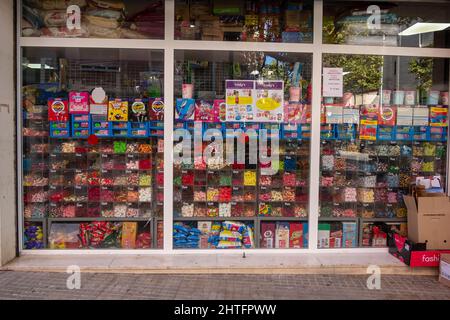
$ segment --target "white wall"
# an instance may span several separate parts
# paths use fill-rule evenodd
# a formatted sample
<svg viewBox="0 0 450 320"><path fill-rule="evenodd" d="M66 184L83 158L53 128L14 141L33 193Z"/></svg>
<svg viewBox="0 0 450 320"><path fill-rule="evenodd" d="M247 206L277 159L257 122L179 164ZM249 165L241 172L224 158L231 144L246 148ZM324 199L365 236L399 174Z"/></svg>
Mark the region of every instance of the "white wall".
<svg viewBox="0 0 450 320"><path fill-rule="evenodd" d="M14 117L15 113L14 90L15 85L14 80L15 61L14 60L14 23L13 0L0 0L0 37L1 41L0 50L0 171L0 266L14 258L16 251L16 213L15 184L15 122Z"/></svg>

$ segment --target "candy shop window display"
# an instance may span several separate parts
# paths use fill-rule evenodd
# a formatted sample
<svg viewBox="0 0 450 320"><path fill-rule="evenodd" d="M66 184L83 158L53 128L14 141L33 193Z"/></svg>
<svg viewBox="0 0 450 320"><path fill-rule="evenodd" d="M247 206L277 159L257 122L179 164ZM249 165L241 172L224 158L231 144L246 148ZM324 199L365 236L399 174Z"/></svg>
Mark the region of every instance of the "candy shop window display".
<svg viewBox="0 0 450 320"><path fill-rule="evenodd" d="M374 226L373 220L381 224L406 223L407 210L403 199L403 195L408 195L413 185L422 185L429 192L445 192L447 176L446 167L447 140L448 80L435 75L434 69L448 68L449 60L428 58L341 55L324 55L324 67L329 68L342 77L341 85L342 93L336 93L329 89L333 86L324 76L324 85L322 107L321 162L319 233L319 248L326 248L367 246L382 246L385 234L379 226ZM435 136L430 132L441 132Z"/></svg>
<svg viewBox="0 0 450 320"><path fill-rule="evenodd" d="M244 1L224 1L220 0L210 1L195 1L175 0L175 38L182 40L236 41L261 42L277 42L312 43L313 33L313 1L308 0L304 1L267 0L261 1L248 0Z"/></svg>
<svg viewBox="0 0 450 320"><path fill-rule="evenodd" d="M164 181L163 136L149 132L150 122L163 120L164 101L161 96L162 70L162 51L133 50L29 48L23 50L23 116L22 120L23 142L23 213L26 227L24 236L35 241L23 240L26 249L57 248L161 248ZM80 235L90 236L91 232L107 234L107 243L76 242ZM139 244L128 245L120 242L124 237L124 230L132 230L131 241ZM36 62L45 67L36 69L32 66ZM41 242L36 242L35 232L39 234ZM136 228L126 228L135 222Z"/></svg>
<svg viewBox="0 0 450 320"><path fill-rule="evenodd" d="M363 3L359 1L347 1L333 0L324 2L323 27L323 42L337 44L412 47L419 47L450 48L449 36L450 32L444 23L450 22L450 4L442 1L436 1L431 3L388 1L373 3ZM370 20L379 16L379 26L371 28ZM425 23L432 23L435 29L424 32Z"/></svg>
<svg viewBox="0 0 450 320"><path fill-rule="evenodd" d="M308 129L311 122L311 55L306 54L247 52L213 52L177 50L175 56L175 88L176 102L174 116L175 139L174 144L174 167L173 214L175 223L182 222L196 228L196 223L203 220L221 222L229 220L253 225L256 240L252 248L307 248L307 237L303 238L303 224L308 218L309 193L310 149L309 136L302 133L301 125ZM262 224L266 222L285 230L288 240L275 242L270 247L260 240ZM234 246L211 246L200 248L233 248ZM194 236L184 229L185 237L181 233L180 238ZM267 142L261 142L263 132L267 133ZM294 235L294 241L289 242L290 235ZM181 247L174 242L175 249ZM188 241L188 245L198 246ZM269 160L263 161L265 155Z"/></svg>
<svg viewBox="0 0 450 320"><path fill-rule="evenodd" d="M164 1L156 0L131 1L125 0L50 0L23 0L22 6L21 35L25 37L46 37L69 38L114 38L137 39L164 39Z"/></svg>

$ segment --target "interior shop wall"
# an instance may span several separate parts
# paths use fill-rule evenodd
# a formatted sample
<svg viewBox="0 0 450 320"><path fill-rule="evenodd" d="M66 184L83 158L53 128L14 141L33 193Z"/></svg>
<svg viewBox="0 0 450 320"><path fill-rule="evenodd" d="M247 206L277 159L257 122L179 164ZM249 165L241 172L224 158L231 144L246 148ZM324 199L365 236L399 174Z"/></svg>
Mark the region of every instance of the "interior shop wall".
<svg viewBox="0 0 450 320"><path fill-rule="evenodd" d="M15 187L15 122L14 117L15 111L14 86L14 70L15 66L14 57L14 19L13 0L0 0L0 37L1 41L0 52L0 135L0 168L1 172L0 177L0 264L1 266L15 257L16 250L16 210Z"/></svg>

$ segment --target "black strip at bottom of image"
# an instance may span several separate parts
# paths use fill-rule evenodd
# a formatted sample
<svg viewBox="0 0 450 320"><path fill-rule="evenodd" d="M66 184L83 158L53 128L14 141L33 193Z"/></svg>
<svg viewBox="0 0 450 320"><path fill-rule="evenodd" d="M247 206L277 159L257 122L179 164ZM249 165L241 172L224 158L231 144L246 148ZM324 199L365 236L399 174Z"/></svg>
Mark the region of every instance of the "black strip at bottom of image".
<svg viewBox="0 0 450 320"><path fill-rule="evenodd" d="M346 318L365 318L368 312L377 311L382 313L393 312L389 314L405 317L416 312L419 308L432 307L435 312L442 307L442 311L448 310L450 301L373 300L249 300L245 301L225 300L221 301L179 300L166 301L162 300L141 300L137 301L129 300L100 300L96 301L78 300L61 300L57 301L43 300L2 300L0 304L0 311L5 312L9 307L12 312L19 312L24 316L29 315L34 317L45 310L45 317L50 319L54 316L59 319L68 315L81 319L115 319L125 317L130 320L132 316L148 319L168 319L172 320L181 319L281 319L299 318L314 315L322 319L335 317L340 314Z"/></svg>

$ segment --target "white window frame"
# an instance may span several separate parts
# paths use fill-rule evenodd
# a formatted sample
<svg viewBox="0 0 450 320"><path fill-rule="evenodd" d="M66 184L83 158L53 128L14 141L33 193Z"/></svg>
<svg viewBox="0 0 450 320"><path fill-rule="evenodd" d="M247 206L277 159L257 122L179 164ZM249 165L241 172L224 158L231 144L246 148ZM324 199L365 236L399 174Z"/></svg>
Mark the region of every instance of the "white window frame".
<svg viewBox="0 0 450 320"><path fill-rule="evenodd" d="M387 252L388 248L362 248L318 249L317 244L319 209L320 151L320 123L322 54L326 53L380 55L391 56L414 56L440 58L450 58L450 49L345 45L323 44L322 39L323 0L314 0L314 14L313 43L272 43L174 40L174 26L175 0L165 0L165 40L56 38L22 37L20 24L22 4L20 0L17 3L17 97L17 160L18 222L18 251L22 255L103 254L120 254L143 255L166 254L233 254L245 252L253 254L275 254L336 253L366 253ZM28 47L106 48L141 49L155 49L164 50L164 94L165 100L164 143L164 249L147 249L129 250L125 249L91 250L29 250L23 249L23 218L22 161L22 108L21 85L22 81L21 68L22 49ZM173 144L166 141L173 141L173 106L174 54L175 50L243 51L284 52L310 53L313 59L312 74L312 112L310 174L309 203L309 243L307 249L236 249L222 250L200 249L173 249L172 242L173 214ZM450 159L447 155L447 174L448 172ZM447 181L447 193L450 188L450 181ZM449 140L446 147L449 154Z"/></svg>

